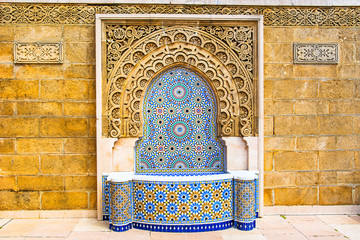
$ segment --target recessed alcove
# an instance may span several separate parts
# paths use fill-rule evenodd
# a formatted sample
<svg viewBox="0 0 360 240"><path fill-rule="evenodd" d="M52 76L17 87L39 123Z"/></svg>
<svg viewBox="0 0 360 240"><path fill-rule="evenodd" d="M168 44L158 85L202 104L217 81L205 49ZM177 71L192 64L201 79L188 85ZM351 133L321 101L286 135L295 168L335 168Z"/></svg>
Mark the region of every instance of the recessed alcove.
<svg viewBox="0 0 360 240"><path fill-rule="evenodd" d="M260 194L260 215L261 215L263 180L263 99L262 54L262 16L181 15L133 15L97 15L96 29L97 59L97 137L98 205L98 218L103 219L103 177L113 172L135 172L135 150L136 142L143 137L144 128L143 109L145 93L156 76L172 66L193 69L209 81L217 100L217 135L226 144L223 171L253 170L259 172Z"/></svg>

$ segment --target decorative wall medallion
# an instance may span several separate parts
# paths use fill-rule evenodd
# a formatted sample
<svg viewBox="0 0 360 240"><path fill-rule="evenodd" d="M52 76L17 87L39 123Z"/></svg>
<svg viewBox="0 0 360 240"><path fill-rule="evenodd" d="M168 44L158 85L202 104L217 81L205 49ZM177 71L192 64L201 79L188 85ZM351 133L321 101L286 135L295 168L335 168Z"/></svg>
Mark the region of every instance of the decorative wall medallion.
<svg viewBox="0 0 360 240"><path fill-rule="evenodd" d="M63 63L63 56L62 43L37 43L39 42L31 43L27 43L15 42L14 45L14 63Z"/></svg>
<svg viewBox="0 0 360 240"><path fill-rule="evenodd" d="M103 93L107 95L107 106L103 111L108 119L107 127L102 128L108 130L102 134L107 137L141 137L143 124L141 114L145 92L153 77L160 73L167 68L175 66L184 66L194 70L207 78L214 91L218 104L218 119L219 131L218 136L250 136L255 134L254 118L255 106L254 101L255 97L256 65L253 60L257 50L254 45L256 29L255 24L250 22L239 26L208 26L164 25L141 25L129 25L111 24L105 25L106 37L106 64L107 77L104 81L106 88Z"/></svg>
<svg viewBox="0 0 360 240"><path fill-rule="evenodd" d="M338 44L334 43L335 44L327 43L329 44L298 43L294 43L294 63L318 64L337 64L339 59L338 48Z"/></svg>

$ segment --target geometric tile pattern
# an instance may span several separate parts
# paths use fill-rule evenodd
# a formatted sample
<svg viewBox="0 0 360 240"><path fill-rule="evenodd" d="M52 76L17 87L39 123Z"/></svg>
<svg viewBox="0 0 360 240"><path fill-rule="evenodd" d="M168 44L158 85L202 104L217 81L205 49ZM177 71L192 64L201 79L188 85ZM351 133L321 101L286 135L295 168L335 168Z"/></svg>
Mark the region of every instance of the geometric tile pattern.
<svg viewBox="0 0 360 240"><path fill-rule="evenodd" d="M168 182L138 181L133 181L134 195L134 206L133 221L139 223L161 225L189 225L208 224L233 220L233 179L224 179L226 180L184 182L176 181Z"/></svg>
<svg viewBox="0 0 360 240"><path fill-rule="evenodd" d="M256 186L255 180L244 180L234 179L235 195L235 206L234 213L235 227L236 227L242 230L251 230L255 225L256 214L255 209L256 211L255 196L255 184Z"/></svg>
<svg viewBox="0 0 360 240"><path fill-rule="evenodd" d="M110 228L119 231L121 226L123 231L131 228L132 214L132 185L131 180L127 182L111 182L110 185L110 214Z"/></svg>
<svg viewBox="0 0 360 240"><path fill-rule="evenodd" d="M153 80L147 90L144 98L143 107L143 120L144 124L143 136L136 144L135 156L136 174L182 175L194 175L216 173L224 173L224 159L225 145L223 141L217 137L217 120L216 122L217 110L216 99L210 85L201 76L190 69L183 67L176 67L167 70Z"/></svg>
<svg viewBox="0 0 360 240"><path fill-rule="evenodd" d="M108 175L102 175L102 210L103 220L109 220L109 215L110 197L110 184L107 180Z"/></svg>

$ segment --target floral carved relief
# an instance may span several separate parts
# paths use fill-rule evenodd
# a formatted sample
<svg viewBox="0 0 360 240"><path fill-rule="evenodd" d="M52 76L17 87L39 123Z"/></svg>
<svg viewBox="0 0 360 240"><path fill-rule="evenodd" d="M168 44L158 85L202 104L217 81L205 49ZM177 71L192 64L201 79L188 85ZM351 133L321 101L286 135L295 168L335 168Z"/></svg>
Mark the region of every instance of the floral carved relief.
<svg viewBox="0 0 360 240"><path fill-rule="evenodd" d="M142 122L141 115L143 98L148 85L155 76L170 66L181 65L191 68L206 77L216 93L218 104L219 136L249 136L254 135L254 101L255 97L254 82L254 57L255 52L254 43L255 26L250 24L249 26L203 26L199 27L183 26L144 26L106 25L106 67L107 77L106 81L108 97L105 111L108 119L107 132L103 134L109 137L140 137L142 133Z"/></svg>

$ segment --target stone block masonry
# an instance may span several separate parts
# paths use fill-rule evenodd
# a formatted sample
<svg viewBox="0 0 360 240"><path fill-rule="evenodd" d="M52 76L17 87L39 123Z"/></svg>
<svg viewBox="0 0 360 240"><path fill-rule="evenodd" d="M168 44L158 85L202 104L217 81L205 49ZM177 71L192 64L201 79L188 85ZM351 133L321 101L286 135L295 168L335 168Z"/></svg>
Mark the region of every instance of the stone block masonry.
<svg viewBox="0 0 360 240"><path fill-rule="evenodd" d="M65 21L60 18L51 20L51 16L35 21L22 18L1 22L0 29L0 210L96 209L95 79L95 28L92 13L107 11L115 14L120 10L124 13L134 10L139 13L154 11L193 13L199 8L195 6L160 6L144 7L79 5L79 12L89 13L83 18L78 16ZM355 13L359 8L347 8L339 21L332 24L332 20L314 24L310 19L284 22L276 20L283 10L295 9L300 15L308 9L294 7L276 8L256 7L246 13L264 14L265 110L265 185L264 200L266 206L283 205L335 205L360 203L360 30L359 24L345 19L356 19ZM64 64L14 64L13 47L15 42L63 42ZM293 63L293 42L310 43L339 43L339 63L335 65L302 65ZM224 13L236 14L245 12L244 7L205 6L202 13L207 14ZM325 8L327 18L334 17L329 11L338 12L339 8ZM57 9L51 5L47 5L52 12ZM266 17L275 12L274 18ZM64 7L74 9L74 5ZM18 4L14 9L24 5Z"/></svg>

